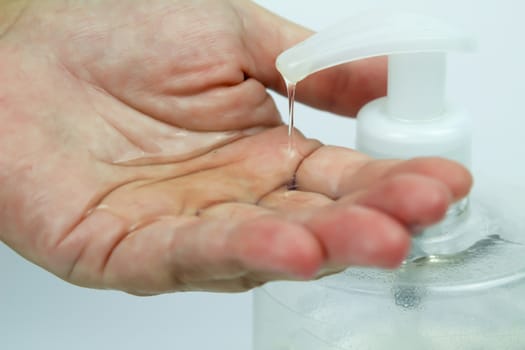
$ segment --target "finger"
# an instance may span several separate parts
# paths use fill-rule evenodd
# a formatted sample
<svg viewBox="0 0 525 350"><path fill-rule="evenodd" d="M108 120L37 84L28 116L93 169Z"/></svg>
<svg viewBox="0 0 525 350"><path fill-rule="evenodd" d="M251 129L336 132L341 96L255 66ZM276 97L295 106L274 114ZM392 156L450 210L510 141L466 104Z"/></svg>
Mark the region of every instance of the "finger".
<svg viewBox="0 0 525 350"><path fill-rule="evenodd" d="M440 158L418 158L406 161L396 160L374 160L358 152L342 148L325 146L318 149L303 161L296 174L297 186L302 190L322 193L332 198L336 198L365 189L385 178L402 174L414 174L426 176L441 182L451 191L453 200L457 201L467 195L472 185L472 177L466 168L456 162Z"/></svg>
<svg viewBox="0 0 525 350"><path fill-rule="evenodd" d="M290 223L278 218L267 217L243 222L228 220L204 220L181 226L177 225L177 218L170 220L160 220L138 230L122 241L113 249L104 269L104 279L107 286L137 294L154 294L172 291L209 289L213 284L218 291L234 290L244 290L251 281L257 283L256 279L247 277L251 272L255 276L262 271L282 278L313 277L323 262L323 257L319 242L301 225ZM212 281L222 281L225 283L212 283Z"/></svg>
<svg viewBox="0 0 525 350"><path fill-rule="evenodd" d="M378 160L367 163L352 176L351 181L344 181L341 185L341 191L344 193L352 192L356 189L366 187L374 183L379 179L390 177L402 174L416 174L432 178L444 184L451 192L453 202L465 197L471 189L473 180L469 171L462 165L456 162L447 159L435 158L417 158L404 161Z"/></svg>
<svg viewBox="0 0 525 350"><path fill-rule="evenodd" d="M312 214L310 218L304 219L304 225L312 231L324 248L327 266L371 266L391 268L398 266L407 255L410 247L410 238L409 233L399 222L387 215L374 209L355 205L349 206L336 205Z"/></svg>
<svg viewBox="0 0 525 350"><path fill-rule="evenodd" d="M336 199L347 193L342 192L341 188L345 182L345 179L351 179L360 168L371 161L371 158L361 153L341 147L325 146L319 148L304 159L298 168L296 174L296 183L299 190L304 191L317 192L325 195L333 199Z"/></svg>
<svg viewBox="0 0 525 350"><path fill-rule="evenodd" d="M382 57L362 60L331 68L315 74L301 82L297 94L297 99L313 106L343 115L355 116L357 112L366 102L386 94L387 60ZM246 25L245 40L251 59L247 66L247 73L262 82L267 86L281 93L285 93L284 83L275 67L275 60L280 53L312 35L312 31L284 19L254 4L243 3L240 9L241 15L250 19L245 21Z"/></svg>
<svg viewBox="0 0 525 350"><path fill-rule="evenodd" d="M419 229L434 224L443 218L452 200L452 192L442 183L432 178L420 175L408 174L400 174L380 181L376 184L371 186L367 189L341 199L338 203L342 205L346 205L357 204L378 210L394 218L408 228Z"/></svg>
<svg viewBox="0 0 525 350"><path fill-rule="evenodd" d="M100 225L100 220L92 220L80 226L70 243L74 245L85 244L81 255L77 258L74 270L70 275L75 283L86 286L117 289L140 295L150 295L173 291L194 290L239 291L248 289L270 280L281 279L308 279L343 267L349 264L383 266L389 267L397 264L401 255L405 254L403 228L391 218L367 208L335 208L316 213L302 223L291 223L275 217L263 217L246 221L222 220L206 220L193 218L165 217L128 233L124 225L117 225L111 231L103 230L107 225ZM111 216L107 211L96 211L102 215Z"/></svg>

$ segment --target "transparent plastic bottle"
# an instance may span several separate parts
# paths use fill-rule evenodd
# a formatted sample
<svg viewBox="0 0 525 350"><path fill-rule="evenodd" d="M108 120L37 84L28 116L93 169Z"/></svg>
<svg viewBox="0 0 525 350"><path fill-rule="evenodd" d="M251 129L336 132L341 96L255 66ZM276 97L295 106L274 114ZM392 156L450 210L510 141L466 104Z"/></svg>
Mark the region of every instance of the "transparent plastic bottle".
<svg viewBox="0 0 525 350"><path fill-rule="evenodd" d="M472 193L470 213L461 214L467 216L458 229L475 230L481 238L467 249L453 254L415 255L406 261L400 269L393 271L365 268L350 268L342 273L311 282L279 282L269 284L255 291L254 306L254 350L384 350L391 349L416 350L525 350L525 214L523 202L509 203L508 198L516 198L516 193L525 193L523 188L506 186L506 192L499 188L496 193Z"/></svg>
<svg viewBox="0 0 525 350"><path fill-rule="evenodd" d="M452 207L444 221L426 231L414 241L411 254L399 269L393 271L367 268L351 268L341 273L311 282L280 282L268 284L254 292L254 350L385 350L389 349L418 350L525 350L525 199L524 188L489 182L479 174L475 174L476 184L470 197ZM317 34L278 57L277 67L286 79L295 83L316 71L341 63L374 56L389 55L389 76L388 97L369 103L358 115L357 144L360 151L379 158L409 158L419 156L442 156L459 161L468 167L470 160L470 130L466 113L444 102L445 72L445 52L473 49L473 39L454 28L434 19L414 14L385 12L361 16L344 22Z"/></svg>

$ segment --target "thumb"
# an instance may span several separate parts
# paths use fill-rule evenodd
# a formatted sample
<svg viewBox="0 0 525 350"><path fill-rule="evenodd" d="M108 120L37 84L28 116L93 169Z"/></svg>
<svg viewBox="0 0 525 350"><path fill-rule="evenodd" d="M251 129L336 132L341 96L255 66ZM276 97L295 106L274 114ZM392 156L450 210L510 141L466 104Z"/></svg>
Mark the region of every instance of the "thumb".
<svg viewBox="0 0 525 350"><path fill-rule="evenodd" d="M314 74L300 83L297 93L298 100L317 108L344 115L354 116L361 107L371 100L386 95L387 62L385 57L379 57L354 62L337 66ZM284 81L275 67L275 60L280 53L314 34L311 30L289 21L251 2L242 1L238 3L239 11L245 25L243 38L247 48L250 61L246 68L246 74L258 80L266 86L282 94L286 92Z"/></svg>

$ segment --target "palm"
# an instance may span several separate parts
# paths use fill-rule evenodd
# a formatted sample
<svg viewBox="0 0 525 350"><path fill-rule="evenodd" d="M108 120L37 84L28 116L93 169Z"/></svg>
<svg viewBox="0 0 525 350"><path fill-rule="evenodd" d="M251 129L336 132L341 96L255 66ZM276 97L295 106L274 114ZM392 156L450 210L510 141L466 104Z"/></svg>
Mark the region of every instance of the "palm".
<svg viewBox="0 0 525 350"><path fill-rule="evenodd" d="M13 205L3 211L5 241L24 255L62 277L80 285L121 289L142 295L183 289L242 290L275 278L309 277L353 263L395 265L406 251L408 238L394 240L388 232L437 221L446 208L448 191L457 199L468 189L467 175L456 165L432 159L411 162L370 162L366 157L349 151L326 147L297 135L295 153L288 150L287 132L265 87L279 88L268 67L259 67L264 48L254 47L260 38L246 27L257 26L245 18L256 9L225 1L159 1L150 2L117 1L63 8L61 1L49 1L39 5L68 13L51 22L42 17L41 40L49 46L9 51L12 62L26 63L26 80L17 80L33 103L19 107L20 118L6 119L6 130L17 130L16 135L5 133L13 164L4 195ZM360 220L371 228L384 246L368 253L368 258L352 261L323 240L335 240L338 225L359 225ZM427 197L426 204L415 209L386 203L377 197L393 188L412 188L415 180L423 183L413 191ZM459 182L451 183L435 170L438 165L461 174ZM9 34L14 37L36 31L22 27L22 22ZM288 191L287 185L296 180L298 191ZM352 245L364 238L355 233ZM333 110L350 110L339 103ZM370 98L365 90L357 100ZM326 171L339 176L325 178ZM398 177L409 172L413 178Z"/></svg>

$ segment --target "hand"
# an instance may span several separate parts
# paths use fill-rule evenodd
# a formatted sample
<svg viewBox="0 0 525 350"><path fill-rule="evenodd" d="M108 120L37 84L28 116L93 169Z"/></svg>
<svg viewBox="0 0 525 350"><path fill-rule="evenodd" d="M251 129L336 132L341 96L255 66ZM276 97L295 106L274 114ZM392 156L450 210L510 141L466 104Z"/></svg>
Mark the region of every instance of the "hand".
<svg viewBox="0 0 525 350"><path fill-rule="evenodd" d="M451 203L468 194L471 177L462 166L442 159L376 161L352 150L326 146L295 134L296 152L288 152L287 132L266 87L283 92L283 85L273 63L278 53L311 34L305 29L288 22L247 1L123 0L93 1L37 0L6 2L0 42L0 238L19 253L65 280L85 287L118 289L140 295L186 290L241 291L274 279L310 279L354 265L396 267L408 253L411 230L437 222ZM313 76L299 86L299 98L310 105L351 116L368 100L385 94L385 59L373 59L338 67Z"/></svg>

